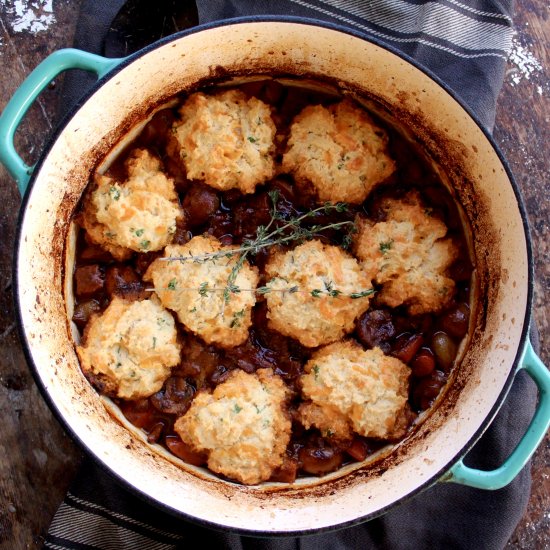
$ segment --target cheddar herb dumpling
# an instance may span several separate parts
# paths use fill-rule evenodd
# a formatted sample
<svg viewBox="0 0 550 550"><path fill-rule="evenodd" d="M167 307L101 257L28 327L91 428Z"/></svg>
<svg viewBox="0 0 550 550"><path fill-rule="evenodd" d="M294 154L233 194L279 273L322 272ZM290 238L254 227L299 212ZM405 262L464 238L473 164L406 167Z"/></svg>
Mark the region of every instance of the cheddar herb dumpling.
<svg viewBox="0 0 550 550"><path fill-rule="evenodd" d="M258 283L258 275L257 268L251 266L247 261L239 268L233 284L240 292L225 293L231 274L236 267L239 256L231 253L232 247L223 246L214 236L196 236L184 245L170 245L165 248L164 258L184 258L185 261L157 259L150 265L144 277L145 281L153 281L155 291L164 306L177 313L178 319L187 329L201 337L206 343L218 345L222 347L233 347L241 344L248 338L248 330L252 323L251 310L256 300L255 290ZM222 253L220 258L212 259L203 257Z"/></svg>
<svg viewBox="0 0 550 550"><path fill-rule="evenodd" d="M298 184L311 184L316 192L320 202L345 202L359 204L363 202L374 187L392 174L396 168L395 162L390 158L387 148L388 144L388 136L382 128L378 127L368 114L348 98L338 103L325 107L321 105L309 106L296 116L291 126L287 152L284 155L282 165L284 171L293 174Z"/></svg>
<svg viewBox="0 0 550 550"><path fill-rule="evenodd" d="M181 120L176 122L173 127L176 138L180 146L180 155L189 179L204 181L207 185L220 190L238 189L244 193L252 193L257 185L271 178L274 174L274 138L276 129L272 120L270 107L255 97L248 98L243 92L236 90L229 90L215 95L206 95L200 92L191 95L180 109Z"/></svg>
<svg viewBox="0 0 550 550"><path fill-rule="evenodd" d="M305 401L300 405L298 413L302 424L307 428L314 426L326 436L344 440L349 439L356 433L362 436L385 439L400 437L407 423L403 422L408 396L408 380L411 370L397 358L385 355L379 348L365 350L353 340L331 344L317 351L306 364L301 378L302 392Z"/></svg>
<svg viewBox="0 0 550 550"><path fill-rule="evenodd" d="M83 224L91 240L103 247L119 260L128 258L132 252L147 252L160 250L171 241L176 230L176 223L183 215L172 179L167 177L162 170L160 160L144 149L135 149L125 163L128 175L127 180L119 181L110 176L96 174L96 187L85 201L83 220Z"/></svg>
<svg viewBox="0 0 550 550"><path fill-rule="evenodd" d="M133 302L115 297L105 311L90 320L84 334L83 344L77 347L77 351L83 371L103 387L104 392L120 398L132 400L150 396L160 390L171 371L180 361L180 345L177 338L177 332L172 315L162 307L156 298Z"/></svg>
<svg viewBox="0 0 550 550"><path fill-rule="evenodd" d="M354 245L356 256L360 259L365 272L377 283L383 286L377 294L378 301L391 307L406 305L409 313L413 315L439 311L449 304L455 292L455 283L447 274L448 269L458 256L458 248L451 238L445 238L448 229L441 220L431 215L430 210L421 204L418 194L413 191L402 199L386 199L381 205L386 214L386 220L377 223L362 218L358 218L358 229Z"/></svg>
<svg viewBox="0 0 550 550"><path fill-rule="evenodd" d="M370 280L362 270L357 260L338 246L322 244L319 240L312 240L286 252L276 252L265 267L269 279L266 285L269 291L265 295L268 307L268 318L270 327L284 335L297 339L305 346L314 347L336 341L353 330L355 319L369 308L368 294L372 287Z"/></svg>
<svg viewBox="0 0 550 550"><path fill-rule="evenodd" d="M275 469L282 465L286 449L290 439L291 422L285 406L290 392L281 378L273 373L271 369L260 369L251 375L239 369L231 372L227 380L219 385L211 392L204 390L197 393L188 411L176 421L174 428L184 442L191 446L195 451L208 453L208 467L213 471L246 484L256 484L269 479Z"/></svg>

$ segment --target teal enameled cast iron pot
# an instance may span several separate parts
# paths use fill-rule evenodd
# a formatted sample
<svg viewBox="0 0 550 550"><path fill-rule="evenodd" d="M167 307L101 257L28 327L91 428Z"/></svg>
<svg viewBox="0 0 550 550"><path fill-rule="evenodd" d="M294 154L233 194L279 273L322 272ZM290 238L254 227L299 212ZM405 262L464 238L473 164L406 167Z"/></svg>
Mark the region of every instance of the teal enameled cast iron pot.
<svg viewBox="0 0 550 550"><path fill-rule="evenodd" d="M298 534L345 526L371 519L436 482L456 482L484 489L502 488L517 475L544 436L550 417L550 374L531 349L528 334L533 285L532 262L524 208L511 175L490 137L444 85L404 56L361 35L331 25L306 20L244 19L200 27L168 37L125 59L107 59L76 50L62 50L50 56L30 74L0 116L0 158L24 194L15 259L14 284L21 333L27 356L45 397L65 427L99 463L138 494L170 512L210 525L250 534ZM221 480L202 469L186 465L144 440L143 434L125 426L111 403L97 394L81 374L75 351L71 321L71 274L74 246L71 218L90 176L102 158L121 147L121 138L138 130L153 112L176 94L221 77L242 79L251 74L304 76L331 82L362 100L402 128L409 138L422 146L460 204L471 233L471 250L475 265L476 298L471 323L471 338L436 408L405 441L380 453L372 464L354 464L323 478L304 478L291 485L268 483L248 488ZM26 166L13 147L13 135L26 111L44 87L62 71L77 68L96 73L99 80L57 132L35 167ZM512 454L499 469L488 472L467 468L462 459L495 417L518 371L524 368L539 387L539 403L529 428Z"/></svg>

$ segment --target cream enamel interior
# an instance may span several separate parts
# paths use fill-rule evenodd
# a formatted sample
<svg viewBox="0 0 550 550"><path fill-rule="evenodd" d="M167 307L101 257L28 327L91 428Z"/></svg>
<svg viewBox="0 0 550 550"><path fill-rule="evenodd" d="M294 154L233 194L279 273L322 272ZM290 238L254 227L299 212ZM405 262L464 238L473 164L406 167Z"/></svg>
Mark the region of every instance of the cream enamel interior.
<svg viewBox="0 0 550 550"><path fill-rule="evenodd" d="M528 262L525 236L515 194L500 160L478 126L440 86L401 58L364 40L331 29L295 23L250 22L207 29L167 43L140 56L103 84L86 102L58 136L37 173L23 217L17 261L18 271L17 290L25 335L37 374L63 420L91 452L120 478L158 502L198 519L240 530L275 532L303 531L334 526L376 513L416 490L448 465L469 441L492 410L505 385L520 343L528 295ZM302 480L289 490L272 487L247 488L189 472L167 461L111 418L98 395L81 374L69 333L62 287L62 255L69 219L99 155L114 147L122 130L173 94L213 75L219 66L230 72L291 72L322 77L328 74L345 85L380 99L384 105L412 113L428 136L443 135L456 146L456 161L486 207L480 212L485 227L493 228L496 237L490 248L476 241L476 256L495 258L487 266L492 280L484 330L477 330L474 344L466 355L463 368L476 371L460 382L464 386L444 423L438 410L422 427L388 469L375 475L358 472L334 483L335 491L327 490L325 481ZM438 140L425 140L437 157Z"/></svg>

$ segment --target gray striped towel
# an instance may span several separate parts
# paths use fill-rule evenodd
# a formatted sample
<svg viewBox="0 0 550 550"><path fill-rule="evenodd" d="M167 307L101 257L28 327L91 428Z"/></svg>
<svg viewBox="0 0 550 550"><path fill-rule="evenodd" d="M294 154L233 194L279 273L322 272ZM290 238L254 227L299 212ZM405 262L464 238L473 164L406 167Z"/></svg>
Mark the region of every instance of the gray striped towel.
<svg viewBox="0 0 550 550"><path fill-rule="evenodd" d="M90 458L86 458L71 488L52 521L44 546L51 549L111 550L187 548L198 543L206 548L278 550L295 549L357 549L361 548L400 549L492 549L503 548L524 512L530 489L530 475L527 467L507 488L491 492L453 485L439 484L372 521L342 530L300 537L256 538L218 531L169 515L123 487ZM449 86L483 126L490 130L494 122L496 100L503 80L505 66L512 39L512 0L281 0L197 0L199 21L203 23L245 15L282 15L303 16L338 23L375 37L416 60ZM521 372L496 419L468 456L468 465L483 469L495 468L506 458L524 432L533 412L535 401L535 386ZM124 42L103 41L112 19L123 2L84 0L74 46L90 51L114 56L126 54ZM74 75L67 79L66 106L77 102L79 93L86 87L85 75Z"/></svg>

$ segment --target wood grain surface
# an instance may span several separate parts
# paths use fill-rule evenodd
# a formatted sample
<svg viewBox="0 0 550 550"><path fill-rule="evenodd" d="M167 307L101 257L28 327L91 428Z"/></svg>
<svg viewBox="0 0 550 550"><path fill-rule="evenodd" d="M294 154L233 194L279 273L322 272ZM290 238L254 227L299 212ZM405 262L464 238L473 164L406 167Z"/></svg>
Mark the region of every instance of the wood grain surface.
<svg viewBox="0 0 550 550"><path fill-rule="evenodd" d="M55 420L39 392L26 365L15 322L11 282L11 266L20 197L14 182L0 165L0 436L0 548L10 550L40 547L52 517L61 502L80 461L81 454ZM550 11L547 0L524 0L517 3L515 20L516 32L503 88L499 100L494 136L506 157L525 199L533 240L536 279L534 317L540 333L541 359L550 365L550 306L547 299L550 286L549 191L550 169ZM0 111L22 81L37 64L53 51L71 45L80 0L59 0L54 2L25 1L0 3ZM506 548L537 550L550 548L550 436L546 437L532 461L533 486L528 508ZM58 81L46 90L32 108L17 134L16 145L28 162L34 161L57 122L55 118L60 85ZM24 5L23 16L14 8Z"/></svg>

